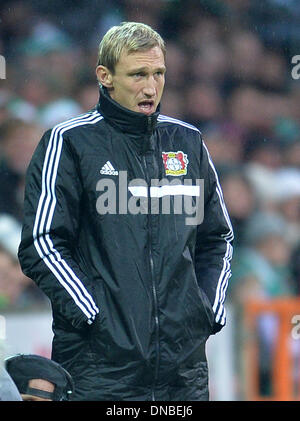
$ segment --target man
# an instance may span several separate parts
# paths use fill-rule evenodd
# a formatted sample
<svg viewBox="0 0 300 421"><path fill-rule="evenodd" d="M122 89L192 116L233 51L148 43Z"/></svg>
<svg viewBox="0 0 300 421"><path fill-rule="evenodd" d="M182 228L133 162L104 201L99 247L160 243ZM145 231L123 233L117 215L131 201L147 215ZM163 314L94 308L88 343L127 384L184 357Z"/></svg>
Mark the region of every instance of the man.
<svg viewBox="0 0 300 421"><path fill-rule="evenodd" d="M21 395L23 401L61 401L69 400L74 388L73 381L69 373L58 364L47 358L38 355L24 354L20 354L10 357L5 360L5 368L17 387Z"/></svg>
<svg viewBox="0 0 300 421"><path fill-rule="evenodd" d="M25 200L25 218L19 256L24 273L31 277L49 297L52 303L54 336L52 358L62 364L71 374L76 385L74 400L208 400L208 379L205 344L209 335L220 330L225 323L224 301L230 269L232 231L215 170L196 127L159 114L159 105L165 82L165 46L161 37L148 26L140 23L124 23L109 30L100 43L98 64L96 72L100 86L100 100L95 110L61 124L46 132L34 154L28 170ZM191 223L186 216L199 197L203 200L203 222ZM185 213L178 208L178 195L193 200ZM169 198L169 211L165 200Z"/></svg>

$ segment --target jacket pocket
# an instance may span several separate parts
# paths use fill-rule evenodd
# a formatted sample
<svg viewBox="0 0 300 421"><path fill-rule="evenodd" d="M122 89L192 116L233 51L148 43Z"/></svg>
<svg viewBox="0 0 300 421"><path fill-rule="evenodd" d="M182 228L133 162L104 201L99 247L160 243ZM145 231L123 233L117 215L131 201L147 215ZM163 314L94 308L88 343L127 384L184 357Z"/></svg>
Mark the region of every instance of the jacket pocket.
<svg viewBox="0 0 300 421"><path fill-rule="evenodd" d="M200 287L199 288L199 292L200 296L207 318L209 324L211 329L211 331L214 325L215 315L212 306L208 297L204 290Z"/></svg>
<svg viewBox="0 0 300 421"><path fill-rule="evenodd" d="M104 314L103 296L102 291L102 286L99 281L92 284L92 292L97 304L99 311L95 318L95 319L89 328L89 340L91 351L93 355L96 362L98 362L103 358L105 351L105 344L103 336L103 332L104 328L103 326L105 321Z"/></svg>
<svg viewBox="0 0 300 421"><path fill-rule="evenodd" d="M196 290L196 292L199 302L199 306L201 307L202 311L201 313L205 316L207 322L208 328L208 334L211 334L214 325L215 315L211 304L209 299L207 295L203 289L199 284L197 280L197 277L194 270L193 271L193 288L197 289Z"/></svg>
<svg viewBox="0 0 300 421"><path fill-rule="evenodd" d="M79 266L83 272L88 278L92 280L92 277L88 268L89 267L86 261L83 253L80 247L79 248L78 246L77 251L79 262Z"/></svg>

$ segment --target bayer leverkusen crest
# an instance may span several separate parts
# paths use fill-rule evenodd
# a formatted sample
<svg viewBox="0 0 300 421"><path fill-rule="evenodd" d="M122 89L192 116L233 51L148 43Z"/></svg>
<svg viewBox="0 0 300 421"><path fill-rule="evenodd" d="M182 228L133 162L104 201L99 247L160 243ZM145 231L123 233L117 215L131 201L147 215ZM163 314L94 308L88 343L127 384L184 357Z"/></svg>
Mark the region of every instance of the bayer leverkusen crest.
<svg viewBox="0 0 300 421"><path fill-rule="evenodd" d="M178 152L162 152L162 156L164 164L166 175L175 176L179 176L186 175L187 173L187 167L188 163L187 154L185 154L181 151L176 151Z"/></svg>

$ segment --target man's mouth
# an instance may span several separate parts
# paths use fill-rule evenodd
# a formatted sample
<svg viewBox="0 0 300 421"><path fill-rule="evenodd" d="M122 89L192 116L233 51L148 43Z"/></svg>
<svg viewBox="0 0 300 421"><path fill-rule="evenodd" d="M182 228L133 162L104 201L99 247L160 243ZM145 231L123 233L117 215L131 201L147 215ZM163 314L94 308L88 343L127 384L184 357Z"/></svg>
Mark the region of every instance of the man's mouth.
<svg viewBox="0 0 300 421"><path fill-rule="evenodd" d="M154 101L152 100L145 100L138 103L138 107L140 112L149 115L147 114L151 114L155 111L154 108Z"/></svg>

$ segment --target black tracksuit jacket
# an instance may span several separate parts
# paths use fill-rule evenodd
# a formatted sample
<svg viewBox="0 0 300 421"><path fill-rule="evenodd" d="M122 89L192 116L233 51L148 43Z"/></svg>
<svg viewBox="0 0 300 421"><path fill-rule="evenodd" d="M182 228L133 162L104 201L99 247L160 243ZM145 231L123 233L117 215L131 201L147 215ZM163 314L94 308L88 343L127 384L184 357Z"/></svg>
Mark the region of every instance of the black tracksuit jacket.
<svg viewBox="0 0 300 421"><path fill-rule="evenodd" d="M224 304L227 285L230 274L233 233L216 173L199 131L187 123L161 115L158 111L150 116L127 110L112 100L105 89L101 89L99 103L94 110L56 126L45 133L35 151L27 172L25 195L23 232L18 255L23 272L41 288L51 301L53 316L53 336L52 358L63 365L72 375L75 383L74 400L144 400L183 401L208 399L208 380L205 344L208 337L224 326L226 318ZM187 210L175 211L174 187L152 187L152 179L197 185L197 180L204 180L200 188L200 196L191 196L194 204L198 197L203 199L203 222L198 224L187 224ZM158 206L154 212L151 206L154 190L159 197L155 199ZM163 211L162 201L169 198L170 211ZM181 198L191 194L188 186L183 188ZM126 188L121 189L121 176L126 175ZM107 214L101 209L108 205Z"/></svg>

